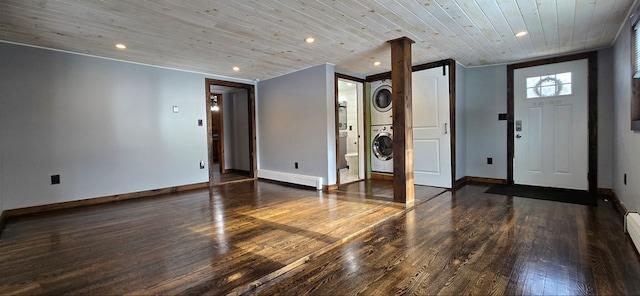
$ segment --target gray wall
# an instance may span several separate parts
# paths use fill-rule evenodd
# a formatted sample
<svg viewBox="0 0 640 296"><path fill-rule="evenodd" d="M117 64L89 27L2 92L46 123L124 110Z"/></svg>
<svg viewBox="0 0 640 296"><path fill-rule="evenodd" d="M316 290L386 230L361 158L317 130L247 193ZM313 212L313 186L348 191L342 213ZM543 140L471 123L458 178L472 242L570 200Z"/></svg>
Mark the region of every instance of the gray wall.
<svg viewBox="0 0 640 296"><path fill-rule="evenodd" d="M259 103L257 107L259 132L259 169L265 170L317 177L322 177L324 185L336 183L335 119L334 102L334 65L327 64L313 67L282 76L259 82L258 87L260 91ZM299 162L299 169L294 168L294 162Z"/></svg>
<svg viewBox="0 0 640 296"><path fill-rule="evenodd" d="M165 69L22 46L0 43L0 142L2 143L0 181L3 208L9 209L197 183L208 181L207 169L199 170L198 162L207 159L206 127L197 127L197 119L206 119L204 83L205 75ZM61 174L61 185L50 185L50 177L54 174ZM174 105L179 107L179 113L171 112Z"/></svg>
<svg viewBox="0 0 640 296"><path fill-rule="evenodd" d="M225 168L230 169L236 169L250 171L250 160L249 117L248 108L249 104L247 89L242 91L231 93L227 93L223 95L224 101L223 105L224 111L223 115L224 119Z"/></svg>
<svg viewBox="0 0 640 296"><path fill-rule="evenodd" d="M506 179L507 157L507 121L498 121L498 113L507 113L507 103L506 92L507 86L505 65L471 68L466 69L466 97L464 118L466 118L466 176ZM486 157L493 157L493 165L486 165Z"/></svg>
<svg viewBox="0 0 640 296"><path fill-rule="evenodd" d="M466 123L467 119L466 112L466 68L457 63L456 64L456 90L455 107L456 141L455 146L456 144L456 174L455 179L457 180L466 176L466 172L467 168L466 163L466 151L467 147L466 143L467 131Z"/></svg>
<svg viewBox="0 0 640 296"><path fill-rule="evenodd" d="M629 20L628 19L614 46L613 51L613 165L613 175L612 182L614 191L630 212L636 212L640 211L640 158L638 154L640 151L640 132L635 132L630 129L630 122L631 85L630 32ZM625 172L627 175L627 184L622 183Z"/></svg>
<svg viewBox="0 0 640 296"><path fill-rule="evenodd" d="M598 51L598 145L598 188L613 188L613 156L614 152L613 145L614 138L613 137L613 81L613 51L612 48Z"/></svg>

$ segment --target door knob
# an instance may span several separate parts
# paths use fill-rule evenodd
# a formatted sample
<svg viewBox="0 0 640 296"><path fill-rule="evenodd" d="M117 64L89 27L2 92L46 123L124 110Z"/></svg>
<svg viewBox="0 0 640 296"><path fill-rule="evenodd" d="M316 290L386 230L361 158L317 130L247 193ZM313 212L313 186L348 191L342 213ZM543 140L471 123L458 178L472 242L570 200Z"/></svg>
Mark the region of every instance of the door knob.
<svg viewBox="0 0 640 296"><path fill-rule="evenodd" d="M516 138L521 138L522 137L519 133L518 135L517 133Z"/></svg>

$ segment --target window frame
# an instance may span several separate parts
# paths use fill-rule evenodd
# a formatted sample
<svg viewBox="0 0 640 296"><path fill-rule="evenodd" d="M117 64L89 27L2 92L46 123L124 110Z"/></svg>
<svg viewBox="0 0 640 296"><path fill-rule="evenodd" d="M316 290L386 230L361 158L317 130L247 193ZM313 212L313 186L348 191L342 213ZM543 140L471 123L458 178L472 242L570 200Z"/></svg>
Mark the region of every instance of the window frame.
<svg viewBox="0 0 640 296"><path fill-rule="evenodd" d="M631 41L630 43L631 47L630 52L631 50L631 85L632 87L630 103L630 126L631 130L640 132L640 18L639 16L640 8L636 7L634 10L633 16L630 22L631 28Z"/></svg>

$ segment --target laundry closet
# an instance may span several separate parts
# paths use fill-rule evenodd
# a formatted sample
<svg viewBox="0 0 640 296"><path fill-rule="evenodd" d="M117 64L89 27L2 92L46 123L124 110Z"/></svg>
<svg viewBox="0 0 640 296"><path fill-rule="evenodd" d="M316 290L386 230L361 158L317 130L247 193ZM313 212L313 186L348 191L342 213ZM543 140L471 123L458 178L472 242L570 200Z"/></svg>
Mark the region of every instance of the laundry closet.
<svg viewBox="0 0 640 296"><path fill-rule="evenodd" d="M451 133L450 98L450 61L445 61L431 67L415 67L412 76L412 101L414 168L414 184L419 185L427 185L448 188L452 187L452 139L455 135ZM372 178L393 179L393 120L392 87L390 78L370 82L368 110L370 117L368 127L370 131L369 141L367 149L370 156L370 169Z"/></svg>

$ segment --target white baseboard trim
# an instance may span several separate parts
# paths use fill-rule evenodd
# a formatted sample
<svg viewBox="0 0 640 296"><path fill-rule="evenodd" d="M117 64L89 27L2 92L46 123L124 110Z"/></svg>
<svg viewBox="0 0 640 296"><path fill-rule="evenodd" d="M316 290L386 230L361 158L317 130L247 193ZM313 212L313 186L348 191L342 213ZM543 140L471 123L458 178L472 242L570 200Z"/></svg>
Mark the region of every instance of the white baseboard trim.
<svg viewBox="0 0 640 296"><path fill-rule="evenodd" d="M300 185L313 187L318 190L322 190L323 182L323 178L321 177L303 175L281 172L266 170L258 170L258 178L260 178L277 181L295 184Z"/></svg>

